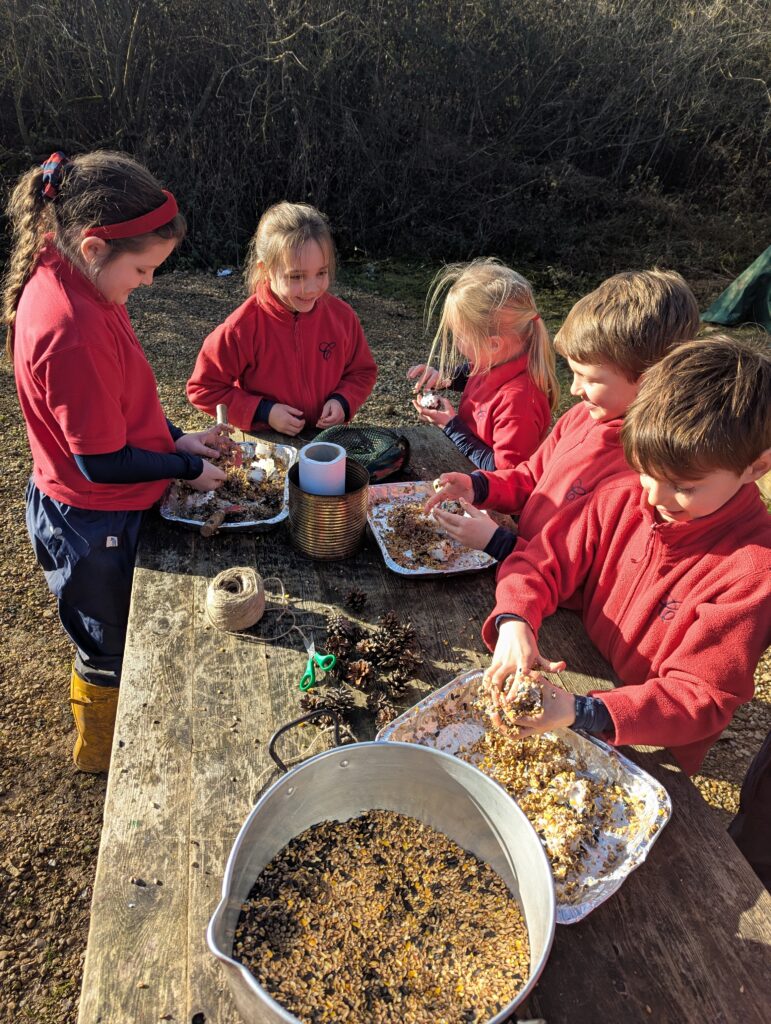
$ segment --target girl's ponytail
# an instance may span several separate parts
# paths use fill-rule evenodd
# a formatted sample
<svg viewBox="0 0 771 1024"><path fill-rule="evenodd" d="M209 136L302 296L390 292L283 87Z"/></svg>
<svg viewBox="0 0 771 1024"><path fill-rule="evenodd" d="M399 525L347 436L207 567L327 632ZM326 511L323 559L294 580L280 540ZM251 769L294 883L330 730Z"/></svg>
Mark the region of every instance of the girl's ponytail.
<svg viewBox="0 0 771 1024"><path fill-rule="evenodd" d="M526 339L528 346L528 371L532 379L540 390L545 394L549 402L553 414L559 404L560 390L559 383L556 372L554 351L549 334L540 315L536 314L529 322L529 335Z"/></svg>
<svg viewBox="0 0 771 1024"><path fill-rule="evenodd" d="M48 232L60 254L94 278L109 260L124 252L141 252L154 238L173 239L178 245L185 234L186 224L173 199L145 167L124 154L107 151L95 151L68 159L61 153L53 153L42 167L34 168L22 176L11 194L8 212L13 234L13 247L3 291L3 320L7 329L7 352L13 354L15 319L21 293L35 266ZM108 251L101 263L88 268L81 266L80 243L86 234L95 234L107 241Z"/></svg>
<svg viewBox="0 0 771 1024"><path fill-rule="evenodd" d="M43 197L43 169L37 166L23 175L12 192L8 210L13 236L13 246L3 286L3 322L6 327L6 350L9 358L13 358L14 321L21 293L34 268L46 233L51 227L51 217L47 202Z"/></svg>
<svg viewBox="0 0 771 1024"><path fill-rule="evenodd" d="M490 337L496 335L519 338L528 349L528 371L533 381L547 398L553 413L559 402L559 385L555 365L555 357L549 334L536 308L532 288L526 279L494 258L480 258L469 263L447 265L433 279L426 304L426 326L430 324L440 309L438 326L429 357L430 365L437 354L440 380L451 378L456 367L465 359L471 362L473 374L488 372L497 353L490 346ZM459 351L456 338L462 339L463 353Z"/></svg>

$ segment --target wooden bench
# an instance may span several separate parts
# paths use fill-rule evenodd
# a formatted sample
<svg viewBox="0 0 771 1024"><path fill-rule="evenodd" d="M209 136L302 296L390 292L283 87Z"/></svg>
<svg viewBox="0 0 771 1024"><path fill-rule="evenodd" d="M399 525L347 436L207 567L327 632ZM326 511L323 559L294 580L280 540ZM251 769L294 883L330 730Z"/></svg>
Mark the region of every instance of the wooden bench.
<svg viewBox="0 0 771 1024"><path fill-rule="evenodd" d="M464 670L488 663L479 630L494 597L494 571L452 578L409 580L389 572L371 540L355 557L339 563L312 562L290 548L286 524L269 534L221 535L207 540L148 516L135 575L128 640L94 892L78 1024L153 1024L164 1020L194 1024L235 1024L239 1021L218 966L205 944L205 929L220 896L225 863L236 834L260 792L274 779L266 745L273 731L299 713L297 686L307 657L296 632L269 647L218 632L207 621L204 609L207 583L224 567L253 564L263 577L281 576L303 625L323 628L328 608L343 609L345 595L354 585L369 595L361 617L373 623L389 608L412 620L423 643L425 693ZM627 751L669 789L674 815L645 863L627 879L619 893L578 925L558 928L550 960L523 1016L544 1017L549 1024L644 1021L682 1023L768 1021L771 971L771 900L696 789L663 752ZM612 673L590 644L576 615L560 611L542 627L542 649L567 657L570 668L561 678L575 693L612 685ZM406 431L412 444L412 468L418 478L429 479L444 469L468 470L470 466L438 429L417 427ZM313 733L294 729L283 748L286 757L300 753Z"/></svg>

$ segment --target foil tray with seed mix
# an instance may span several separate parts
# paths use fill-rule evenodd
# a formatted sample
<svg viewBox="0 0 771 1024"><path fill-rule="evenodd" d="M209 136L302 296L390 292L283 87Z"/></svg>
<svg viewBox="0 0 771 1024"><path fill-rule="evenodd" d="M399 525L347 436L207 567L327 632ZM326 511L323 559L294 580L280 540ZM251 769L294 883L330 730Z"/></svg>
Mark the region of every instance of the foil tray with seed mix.
<svg viewBox="0 0 771 1024"><path fill-rule="evenodd" d="M210 516L223 507L238 505L242 510L229 513L219 528L220 532L256 532L269 529L286 519L288 514L288 471L297 459L298 451L293 446L262 440L236 442L242 456L242 467L245 471L264 478L251 486L245 493L230 493L227 483L214 492L197 492L184 481L173 481L162 499L159 512L164 519L192 529L199 529Z"/></svg>
<svg viewBox="0 0 771 1024"><path fill-rule="evenodd" d="M396 573L407 576L424 576L452 574L479 571L495 563L495 559L482 551L468 548L447 535L433 519L422 513L422 506L434 491L432 481L371 484L368 497L368 524L389 569ZM461 507L457 502L445 502L442 507L450 506L449 511L460 511Z"/></svg>
<svg viewBox="0 0 771 1024"><path fill-rule="evenodd" d="M463 674L421 701L378 732L377 741L413 742L448 752L475 765L500 783L518 803L536 829L552 865L557 899L557 923L577 923L616 892L628 875L644 861L671 815L670 797L661 784L624 755L600 740L566 728L514 741L494 730L477 703L482 671L476 670Z"/></svg>

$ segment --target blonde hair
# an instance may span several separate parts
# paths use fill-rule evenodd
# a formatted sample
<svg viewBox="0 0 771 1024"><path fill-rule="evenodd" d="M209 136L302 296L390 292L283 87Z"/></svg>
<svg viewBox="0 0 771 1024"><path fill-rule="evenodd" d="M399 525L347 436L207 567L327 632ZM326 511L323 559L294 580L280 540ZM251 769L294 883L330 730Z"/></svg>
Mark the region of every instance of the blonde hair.
<svg viewBox="0 0 771 1024"><path fill-rule="evenodd" d="M700 325L698 305L692 291L679 273L656 269L620 273L608 279L574 305L555 337L555 349L560 354L579 363L608 364L619 369L628 380L635 382L643 372L656 363L677 343L696 337Z"/></svg>
<svg viewBox="0 0 771 1024"><path fill-rule="evenodd" d="M546 396L553 412L559 402L559 385L555 370L555 360L548 332L537 310L531 286L523 277L493 258L480 258L469 263L447 265L434 277L427 300L426 323L432 321L443 298L443 304L429 359L431 363L438 349L440 379L450 378L467 357L474 375L487 372L500 362L511 357L504 351L502 360L495 360L496 352L489 339L496 336L522 342L528 354L528 372L537 386ZM459 351L455 337L462 337L466 355Z"/></svg>
<svg viewBox="0 0 771 1024"><path fill-rule="evenodd" d="M167 224L149 233L127 238L107 240L107 256L89 268L84 265L79 250L84 231L93 227L110 225L138 217L160 206L166 198L157 179L142 165L126 155L109 151L95 151L77 156L62 165L61 178L55 199L50 200L43 198L43 168L37 166L22 175L12 192L7 211L13 235L12 250L3 287L3 320L7 329L6 349L10 357L13 353L13 340L16 311L23 288L33 271L47 234L51 234L56 247L65 258L92 277L96 277L105 264L122 252L140 252L157 238L183 240L186 229L185 218L179 213Z"/></svg>
<svg viewBox="0 0 771 1024"><path fill-rule="evenodd" d="M272 206L262 215L248 249L244 272L249 293L253 294L261 283L268 280L270 274L286 265L290 256L295 253L310 241L315 241L326 255L328 262L330 283L334 278L335 266L335 251L330 227L326 216L311 205L284 201Z"/></svg>
<svg viewBox="0 0 771 1024"><path fill-rule="evenodd" d="M771 446L771 357L725 335L716 334L702 340L689 341L678 346L644 375L639 392L627 413L621 435L626 459L639 473L676 480L697 478L715 469L728 469L739 475Z"/></svg>

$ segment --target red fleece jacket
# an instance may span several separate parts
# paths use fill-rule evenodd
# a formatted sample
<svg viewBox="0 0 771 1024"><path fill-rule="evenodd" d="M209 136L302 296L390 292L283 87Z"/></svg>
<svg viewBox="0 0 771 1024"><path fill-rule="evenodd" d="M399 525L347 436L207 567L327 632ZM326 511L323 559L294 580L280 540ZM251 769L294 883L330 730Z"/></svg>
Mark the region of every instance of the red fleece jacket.
<svg viewBox="0 0 771 1024"><path fill-rule="evenodd" d="M496 607L483 626L483 639L492 650L497 638L496 617L509 612L523 617L537 634L542 621L567 597L583 587L581 614L587 633L624 685L600 694L615 724L614 744L644 744L670 747L687 774L695 772L739 705L749 700L753 692L753 672L762 653L771 641L771 521L755 484L748 484L714 514L686 523L658 523L637 480L621 478L597 489L576 517L565 511L553 518L540 535L504 561L498 578ZM549 657L570 657L570 652L549 651Z"/></svg>
<svg viewBox="0 0 771 1024"><path fill-rule="evenodd" d="M493 450L496 468L513 467L533 453L545 435L551 421L551 412L548 400L532 379L528 371L528 355L525 355L495 367L490 371L470 376L464 388L457 414L479 438Z"/></svg>
<svg viewBox="0 0 771 1024"><path fill-rule="evenodd" d="M187 397L194 406L214 417L218 403L228 404L230 423L243 430L251 430L258 406L263 398L301 409L307 426L314 427L326 402L335 392L347 400L352 417L372 391L377 375L377 368L357 316L344 301L328 293L323 294L309 313L294 313L282 305L267 286L263 286L205 339L187 386Z"/></svg>
<svg viewBox="0 0 771 1024"><path fill-rule="evenodd" d="M488 497L478 507L520 515L518 526L518 536L528 541L538 534L553 515L562 508L572 507L577 514L582 505L581 498L594 490L600 483L621 472L629 472L620 441L623 418L602 422L593 421L585 403L578 403L558 419L553 429L530 458L511 469L482 473L489 485Z"/></svg>

